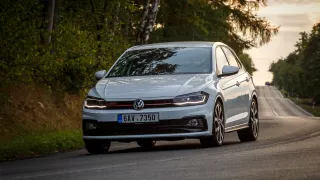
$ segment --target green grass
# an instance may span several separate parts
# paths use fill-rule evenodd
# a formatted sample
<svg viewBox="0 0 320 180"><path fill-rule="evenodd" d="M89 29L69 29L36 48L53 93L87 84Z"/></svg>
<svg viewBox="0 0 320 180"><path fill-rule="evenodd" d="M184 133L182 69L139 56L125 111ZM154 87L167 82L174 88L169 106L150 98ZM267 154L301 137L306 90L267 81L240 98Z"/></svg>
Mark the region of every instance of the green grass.
<svg viewBox="0 0 320 180"><path fill-rule="evenodd" d="M38 133L34 133L17 137L11 140L3 142L0 142L0 161L8 160L19 159L30 157L33 157L45 154L51 153L68 150L77 149L83 147L82 134L81 130L66 130L62 131L57 131Z"/></svg>
<svg viewBox="0 0 320 180"><path fill-rule="evenodd" d="M318 105L313 108L311 104L309 103L307 99L299 99L297 100L296 98L292 98L291 96L290 100L291 100L305 110L309 112L315 116L318 117L320 117L320 106Z"/></svg>

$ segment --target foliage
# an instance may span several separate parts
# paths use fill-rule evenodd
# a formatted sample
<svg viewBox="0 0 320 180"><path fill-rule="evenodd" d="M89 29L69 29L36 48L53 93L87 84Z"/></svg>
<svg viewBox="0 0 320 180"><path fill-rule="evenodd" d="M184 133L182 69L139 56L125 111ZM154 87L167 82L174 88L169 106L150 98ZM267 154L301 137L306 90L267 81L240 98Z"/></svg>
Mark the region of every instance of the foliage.
<svg viewBox="0 0 320 180"><path fill-rule="evenodd" d="M301 37L295 46L296 50L286 57L281 59L275 63L271 63L270 70L274 74L273 83L277 85L278 87L288 91L291 96L295 96L297 95L300 97L310 98L318 104L320 103L320 43L320 23L315 24L310 34L308 34L305 32L300 33Z"/></svg>
<svg viewBox="0 0 320 180"><path fill-rule="evenodd" d="M253 7L257 8L261 7L261 1L239 1L217 0L213 1L203 0L178 0L174 1L170 0L163 0L161 6L158 19L158 24L160 25L154 33L152 39L153 42L171 41L219 41L224 42L232 47L237 53L241 53L243 49L246 49L269 42L270 39L273 34L277 33L278 28L270 26L269 22L256 16Z"/></svg>
<svg viewBox="0 0 320 180"><path fill-rule="evenodd" d="M254 72L258 70L254 67L254 64L252 60L252 59L249 54L245 53L243 53L239 55L239 58L247 71L252 75L253 73Z"/></svg>
<svg viewBox="0 0 320 180"><path fill-rule="evenodd" d="M81 109L79 93L91 88L95 81L93 75L95 71L109 68L123 51L137 43L138 33L143 21L144 7L148 1L152 6L152 14L148 14L147 24L141 33L145 41L150 37L149 43L171 41L188 41L192 40L211 41L221 41L229 45L239 54L240 58L247 70L251 73L255 70L251 58L246 54L242 54L243 50L266 43L277 32L277 28L272 27L267 20L259 18L255 15L255 10L265 5L265 0L160 0L34 0L1 0L0 5L0 100L3 106L0 112L0 133L2 133L0 148L0 160L24 157L82 146L81 131L66 131L62 130L79 128L80 124L77 120ZM38 88L39 83L45 92ZM158 2L162 3L156 8ZM75 96L78 98L72 98L68 96ZM15 138L11 141L7 140Z"/></svg>
<svg viewBox="0 0 320 180"><path fill-rule="evenodd" d="M18 159L24 158L32 156L38 156L42 154L52 153L65 150L76 149L83 147L82 134L81 130L65 130L63 131L41 132L29 134L17 137L9 141L4 142L0 144L0 161Z"/></svg>
<svg viewBox="0 0 320 180"><path fill-rule="evenodd" d="M24 83L34 82L43 84L53 88L59 86L70 92L75 92L92 86L94 82L93 73L101 69L108 69L123 51L136 43L137 36L140 25L143 20L143 7L148 0L63 0L26 0L20 1L2 0L0 4L0 75L1 87L13 82ZM277 32L277 28L272 27L265 19L257 18L254 10L265 5L264 0L245 1L241 0L219 0L215 1L205 0L162 0L158 12L153 12L152 16L157 15L150 22L156 21L155 29L150 35L150 42L179 41L197 40L206 41L222 41L231 46L237 53L241 53L245 49L268 42L271 36ZM249 72L253 72L254 68L249 56L243 55L241 59ZM55 3L54 18L49 17L48 4ZM53 19L52 34L47 28ZM51 37L50 43L45 40ZM151 31L149 25L146 31ZM157 2L153 0L148 2Z"/></svg>

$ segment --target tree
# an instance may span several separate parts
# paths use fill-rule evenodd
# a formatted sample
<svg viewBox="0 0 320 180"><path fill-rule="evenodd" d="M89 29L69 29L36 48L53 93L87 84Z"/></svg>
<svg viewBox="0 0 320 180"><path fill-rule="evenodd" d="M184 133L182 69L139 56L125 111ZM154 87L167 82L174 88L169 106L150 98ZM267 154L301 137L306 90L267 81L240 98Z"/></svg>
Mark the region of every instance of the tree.
<svg viewBox="0 0 320 180"><path fill-rule="evenodd" d="M245 53L243 53L239 55L239 59L240 59L243 65L247 71L248 72L252 75L253 73L254 72L258 70L254 67L254 64L252 60L252 59L249 54Z"/></svg>
<svg viewBox="0 0 320 180"><path fill-rule="evenodd" d="M320 81L320 23L314 25L312 30L310 34L305 32L301 32L299 41L295 45L296 49L285 58L280 59L277 63L272 63L270 67L270 71L274 73L273 82L293 95L298 94L300 97L311 98L313 101L320 102L320 85L319 87Z"/></svg>
<svg viewBox="0 0 320 180"><path fill-rule="evenodd" d="M246 49L267 43L273 35L277 33L278 29L277 27L273 27L268 21L263 18L260 18L256 15L254 10L260 7L264 4L264 1L233 1L217 0L213 1L203 0L176 0L178 1L163 0L159 12L158 23L159 25L153 34L151 42L176 41L221 41L226 43L232 47L237 53L241 53L245 49Z"/></svg>
<svg viewBox="0 0 320 180"><path fill-rule="evenodd" d="M51 41L51 35L53 27L54 20L55 4L55 0L49 0L48 5L48 25L47 29L48 33L47 43L48 45Z"/></svg>
<svg viewBox="0 0 320 180"><path fill-rule="evenodd" d="M0 76L1 86L12 82L25 83L40 83L52 87L58 86L68 91L78 91L91 86L95 82L92 73L99 69L108 69L122 52L135 44L141 44L157 42L198 40L205 41L222 41L229 45L240 55L245 49L268 42L272 36L277 32L277 28L272 27L269 22L256 16L254 10L264 5L264 1L258 0L249 1L243 0L217 0L213 1L205 0L90 0L83 1L77 0L28 0L18 1L2 0L0 4ZM249 57L243 56L243 61L248 71L253 72L253 63Z"/></svg>
<svg viewBox="0 0 320 180"><path fill-rule="evenodd" d="M144 11L140 25L140 28L137 34L137 37L136 44L146 44L148 41L151 33L156 22L156 20L158 9L160 2L160 0L154 0L152 1L152 5L150 7L150 0L146 0L146 3L143 9L144 9Z"/></svg>

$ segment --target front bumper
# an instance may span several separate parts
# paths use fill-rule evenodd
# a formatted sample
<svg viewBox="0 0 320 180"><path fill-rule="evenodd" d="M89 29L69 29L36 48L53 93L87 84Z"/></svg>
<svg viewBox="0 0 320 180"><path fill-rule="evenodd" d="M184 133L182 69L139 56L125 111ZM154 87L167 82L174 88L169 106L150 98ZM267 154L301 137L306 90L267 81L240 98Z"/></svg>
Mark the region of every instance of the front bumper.
<svg viewBox="0 0 320 180"><path fill-rule="evenodd" d="M204 132L185 133L167 134L154 134L136 135L117 136L83 136L83 139L87 140L94 139L105 140L120 141L124 140L131 141L144 139L161 140L165 140L184 139L190 139L204 137L209 136L211 135L210 131L202 131Z"/></svg>
<svg viewBox="0 0 320 180"><path fill-rule="evenodd" d="M83 139L100 139L117 141L128 140L150 139L165 140L173 139L196 138L207 136L210 136L211 132L212 122L212 107L208 104L197 106L167 108L144 109L139 111L133 110L96 110L84 109L83 114ZM159 113L159 123L151 124L118 124L117 117L118 114L133 113L150 113L155 112ZM191 127L186 125L189 120L195 118L201 120L200 126L193 126ZM93 130L86 130L86 124L87 122L95 124L97 128Z"/></svg>

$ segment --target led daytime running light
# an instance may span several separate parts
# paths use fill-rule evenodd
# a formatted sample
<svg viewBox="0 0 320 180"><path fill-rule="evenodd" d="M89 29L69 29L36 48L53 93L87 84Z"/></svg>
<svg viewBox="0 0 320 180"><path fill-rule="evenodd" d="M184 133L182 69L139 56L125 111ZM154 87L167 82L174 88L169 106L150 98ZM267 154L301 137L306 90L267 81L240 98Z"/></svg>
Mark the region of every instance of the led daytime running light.
<svg viewBox="0 0 320 180"><path fill-rule="evenodd" d="M84 106L89 109L102 109L107 108L107 105L103 99L101 99L93 97L87 97L85 101ZM91 101L90 105L89 103L88 105L88 101ZM92 103L94 104L91 104Z"/></svg>

